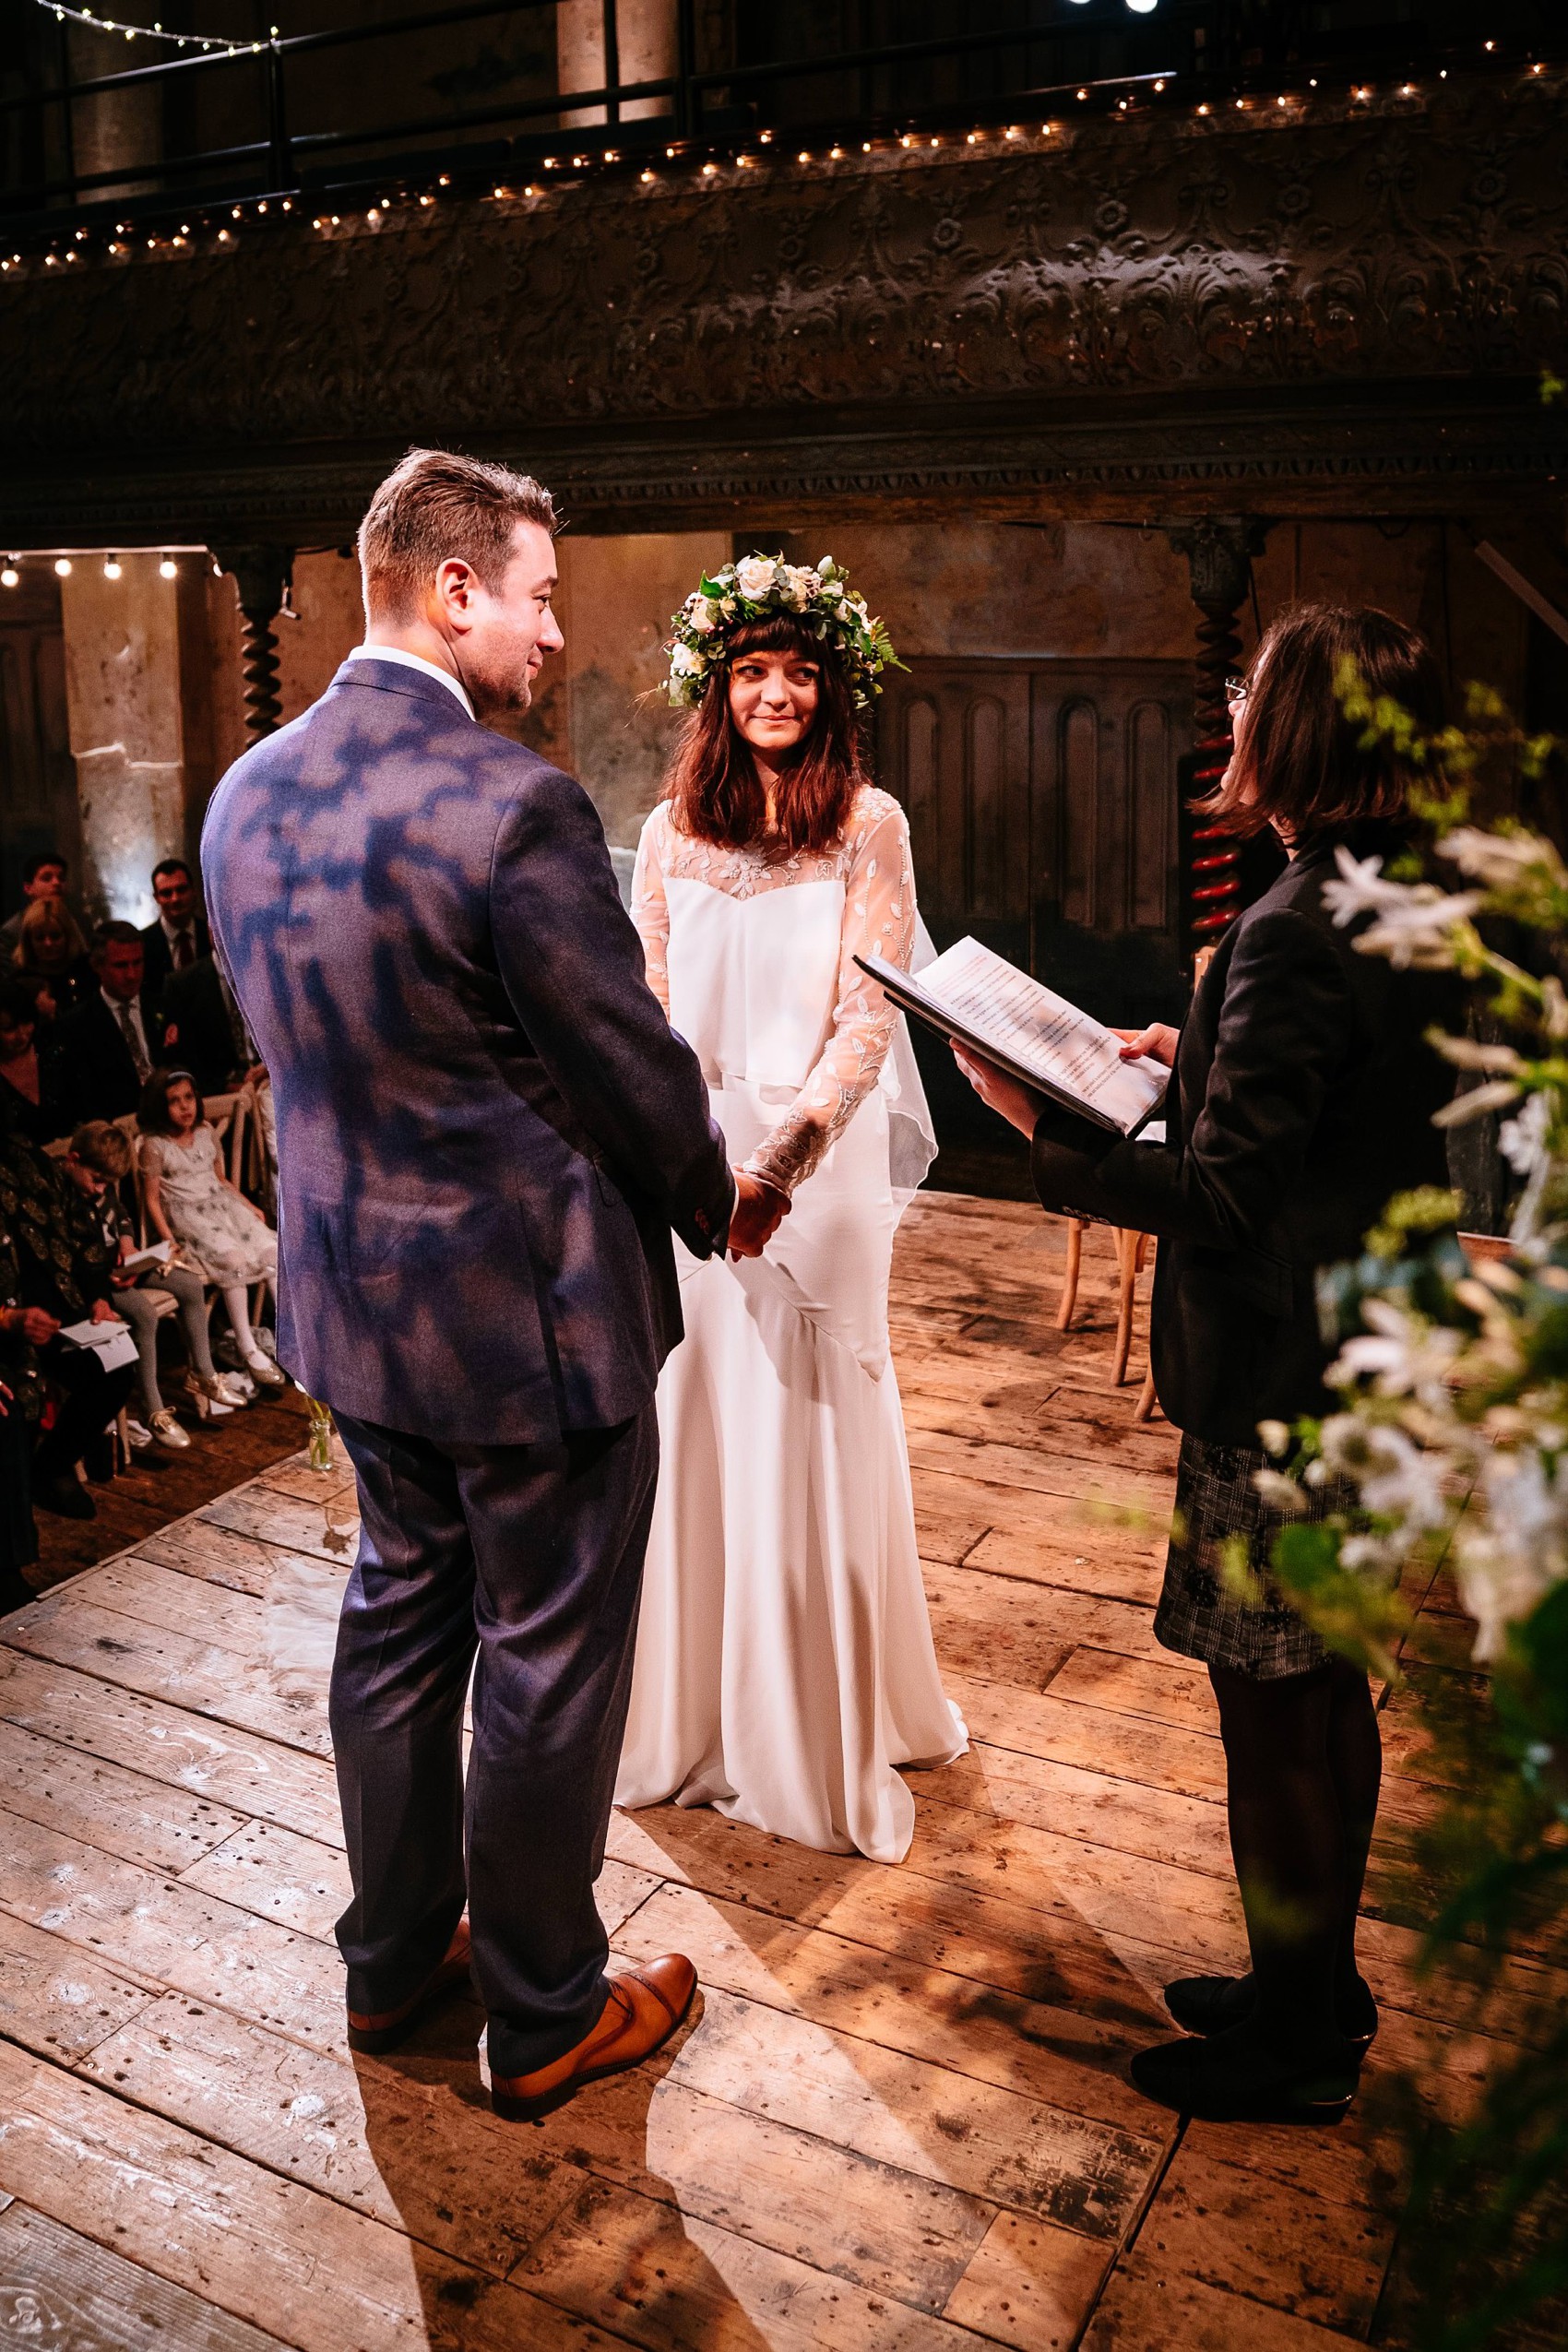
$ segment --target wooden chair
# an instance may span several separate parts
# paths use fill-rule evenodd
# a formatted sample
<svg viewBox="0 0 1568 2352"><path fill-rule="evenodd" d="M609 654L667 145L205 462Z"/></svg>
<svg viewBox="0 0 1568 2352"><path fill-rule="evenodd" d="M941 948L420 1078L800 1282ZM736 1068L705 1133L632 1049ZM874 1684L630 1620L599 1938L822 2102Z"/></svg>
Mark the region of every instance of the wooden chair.
<svg viewBox="0 0 1568 2352"><path fill-rule="evenodd" d="M1136 1280L1145 1265L1150 1236L1134 1229L1111 1228L1118 1265L1118 1313L1112 1360L1112 1384L1117 1386L1124 1385L1132 1334ZM1087 1220L1070 1217L1064 1220L1067 1228L1067 1257L1063 1291L1056 1317L1056 1329L1065 1333L1071 1329L1076 1304L1081 1267L1083 1235Z"/></svg>

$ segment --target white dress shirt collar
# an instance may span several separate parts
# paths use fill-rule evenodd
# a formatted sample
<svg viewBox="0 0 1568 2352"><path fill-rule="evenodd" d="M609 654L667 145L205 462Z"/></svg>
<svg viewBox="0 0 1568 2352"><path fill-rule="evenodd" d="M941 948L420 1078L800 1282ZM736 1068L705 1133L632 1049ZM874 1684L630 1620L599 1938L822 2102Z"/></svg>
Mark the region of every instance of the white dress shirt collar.
<svg viewBox="0 0 1568 2352"><path fill-rule="evenodd" d="M350 660L371 659L400 664L439 681L458 700L467 715L472 719L475 716L469 697L460 682L447 671L416 654L398 647L361 644L352 649L346 658Z"/></svg>

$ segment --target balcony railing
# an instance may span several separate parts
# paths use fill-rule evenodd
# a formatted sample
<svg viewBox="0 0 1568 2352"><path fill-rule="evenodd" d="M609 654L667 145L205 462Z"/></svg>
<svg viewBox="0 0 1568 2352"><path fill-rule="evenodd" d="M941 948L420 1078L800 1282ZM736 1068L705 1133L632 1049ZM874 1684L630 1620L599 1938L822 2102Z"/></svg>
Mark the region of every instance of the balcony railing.
<svg viewBox="0 0 1568 2352"><path fill-rule="evenodd" d="M0 70L0 225L17 246L117 215L148 222L201 206L434 185L465 187L540 170L645 162L651 149L701 158L781 132L850 142L1003 120L1021 109L1069 103L1077 109L1220 96L1289 76L1304 88L1315 65L1336 76L1432 72L1441 62L1498 66L1568 53L1568 13L1553 0L1500 0L1484 14L1457 0L844 0L834 40L820 31L825 11L779 1L702 13L706 55L695 0L606 0L587 14L588 51L599 66L583 87L562 88L555 59L558 0L467 0L396 19L268 38L233 53L180 53L106 76L70 78L69 27L44 10L26 63ZM530 72L493 57L484 36L505 27L539 36ZM423 70L409 44L431 41L470 63L442 77ZM623 59L647 49L650 20L665 69L623 76ZM586 0L571 0L581 36ZM449 101L432 111L433 86Z"/></svg>

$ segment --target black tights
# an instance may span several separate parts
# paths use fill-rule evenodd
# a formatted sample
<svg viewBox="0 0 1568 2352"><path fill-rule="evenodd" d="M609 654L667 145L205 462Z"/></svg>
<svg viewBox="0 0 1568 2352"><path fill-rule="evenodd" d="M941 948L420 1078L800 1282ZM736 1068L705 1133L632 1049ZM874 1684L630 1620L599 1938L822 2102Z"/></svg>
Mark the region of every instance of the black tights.
<svg viewBox="0 0 1568 2352"><path fill-rule="evenodd" d="M1294 2046L1330 2036L1359 1984L1354 1942L1381 1779L1381 1740L1367 1676L1340 1658L1307 1673L1265 1681L1211 1665L1227 1763L1229 1824L1233 1859L1244 1908L1256 1990L1253 2026L1270 2044Z"/></svg>

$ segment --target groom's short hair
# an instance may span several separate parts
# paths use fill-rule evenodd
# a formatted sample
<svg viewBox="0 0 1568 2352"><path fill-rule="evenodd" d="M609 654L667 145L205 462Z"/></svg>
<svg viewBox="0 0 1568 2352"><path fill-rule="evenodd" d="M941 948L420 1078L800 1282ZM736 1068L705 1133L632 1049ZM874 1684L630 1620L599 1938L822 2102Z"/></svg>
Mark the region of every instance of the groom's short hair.
<svg viewBox="0 0 1568 2352"><path fill-rule="evenodd" d="M410 450L376 490L357 535L366 614L391 620L409 619L439 564L451 557L469 562L487 589L499 592L511 554L517 524L532 522L552 534L558 524L551 493L533 479L496 464L438 450L417 448Z"/></svg>

